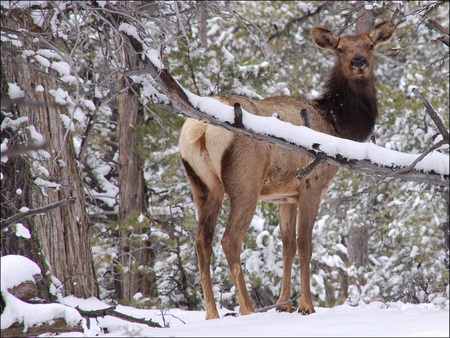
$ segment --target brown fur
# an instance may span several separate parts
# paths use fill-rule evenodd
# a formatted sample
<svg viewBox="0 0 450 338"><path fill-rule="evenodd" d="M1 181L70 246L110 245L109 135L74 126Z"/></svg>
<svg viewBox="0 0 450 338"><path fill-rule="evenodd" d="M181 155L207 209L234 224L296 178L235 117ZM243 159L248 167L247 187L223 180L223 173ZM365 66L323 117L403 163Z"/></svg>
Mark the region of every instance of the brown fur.
<svg viewBox="0 0 450 338"><path fill-rule="evenodd" d="M298 311L305 314L314 313L310 290L310 273L309 268L312 251L312 229L321 198L338 170L336 166L321 163L303 180L296 179L297 169L306 167L312 159L302 154L245 136L233 133L225 129L188 118L182 129L180 139L180 152L186 172L191 184L198 215L198 224L195 244L198 258L200 278L204 294L207 319L219 318L214 299L210 271L210 262L213 237L220 207L225 193L229 196L230 208L227 226L221 241L235 287L240 306L239 313L246 314L253 312L254 308L247 292L240 261L243 239L254 214L258 200L264 200L278 204L279 217L283 250L283 276L279 302L288 300L290 296L290 283L292 266L297 249L299 254L301 292ZM376 45L387 42L393 34L395 27L390 21L383 21L375 26L369 34L336 36L323 27L313 27L311 34L316 45L335 54L337 60L325 84L323 96L311 102L295 97L277 96L258 101L239 96L224 96L215 98L232 106L236 101L247 111L255 115L270 116L277 112L282 120L297 125L303 124L300 112L305 107L308 111L308 119L311 128L328 134L363 142L372 132L377 115L377 105L373 74L373 50ZM279 310L292 311L291 306L282 306Z"/></svg>

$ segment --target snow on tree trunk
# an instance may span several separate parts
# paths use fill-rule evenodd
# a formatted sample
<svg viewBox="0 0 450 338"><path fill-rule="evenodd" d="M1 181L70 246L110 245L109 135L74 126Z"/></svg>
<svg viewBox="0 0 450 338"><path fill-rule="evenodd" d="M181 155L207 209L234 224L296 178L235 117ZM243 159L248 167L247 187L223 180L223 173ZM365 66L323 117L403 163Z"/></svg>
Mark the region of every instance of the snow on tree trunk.
<svg viewBox="0 0 450 338"><path fill-rule="evenodd" d="M16 118L28 117L27 128L23 128L23 135L29 141L33 142L33 136L40 134L48 143L46 150L49 156L32 159L27 157L20 169L25 171L17 174L26 176L22 190L26 198L24 207L31 209L38 208L70 197L75 198L76 203L57 208L47 213L34 216L24 222L36 240L21 243L31 251L25 254L41 265L45 259L48 263L51 274L61 280L64 292L79 297L98 296L98 287L96 282L90 246L89 228L86 210L86 202L71 133L66 134L66 130L61 120L61 116L67 116L67 107L56 102L56 97L52 91L62 90L55 76L47 72L36 71L37 64L28 63L21 55L22 50L2 48L2 81L15 84L24 91L26 103L11 107ZM27 10L13 10L10 16L2 16L2 27L14 30L32 30L48 37L52 37L52 43L58 43L58 39L52 36L51 32L34 25ZM25 33L19 36L21 49L35 51L44 46L35 39ZM16 236L9 236L9 243L2 254L14 254ZM9 159L13 165L23 160L19 157ZM9 86L2 86L2 96ZM27 250L22 248L16 252L22 254ZM43 91L37 91L37 86L42 86ZM40 249L44 255L37 260L40 255ZM14 176L5 179L15 180ZM41 266L43 271L47 271L46 267Z"/></svg>

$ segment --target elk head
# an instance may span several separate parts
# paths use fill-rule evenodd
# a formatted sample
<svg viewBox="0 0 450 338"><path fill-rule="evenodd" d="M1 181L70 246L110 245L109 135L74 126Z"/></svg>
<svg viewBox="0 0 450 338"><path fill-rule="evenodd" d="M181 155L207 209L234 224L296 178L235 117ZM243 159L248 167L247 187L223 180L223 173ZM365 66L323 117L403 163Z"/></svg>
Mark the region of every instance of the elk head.
<svg viewBox="0 0 450 338"><path fill-rule="evenodd" d="M378 45L388 42L394 33L395 25L389 20L385 20L375 25L370 33L364 33L356 35L344 35L339 37L335 35L328 29L321 27L313 27L311 31L311 35L316 45L320 48L330 51L337 56L337 61L336 65L342 70L344 76L350 80L367 80L373 78L373 73L374 57L373 53Z"/></svg>

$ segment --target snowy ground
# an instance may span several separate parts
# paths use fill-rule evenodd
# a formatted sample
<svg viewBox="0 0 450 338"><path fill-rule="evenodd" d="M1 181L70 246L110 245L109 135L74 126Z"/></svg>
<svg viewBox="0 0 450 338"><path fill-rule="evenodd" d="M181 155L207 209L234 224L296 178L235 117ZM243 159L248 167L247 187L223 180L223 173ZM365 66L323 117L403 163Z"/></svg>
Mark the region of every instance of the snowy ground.
<svg viewBox="0 0 450 338"><path fill-rule="evenodd" d="M106 317L100 321L100 325L108 327L110 333L104 337L121 336L174 337L188 336L205 337L221 336L232 337L244 336L273 337L303 336L307 337L318 336L342 336L346 337L355 336L390 336L441 337L449 337L449 314L448 309L443 309L431 304L423 304L415 305L399 303L384 304L379 302L375 302L367 305L363 303L356 307L343 305L332 308L316 308L317 313L307 316L303 316L297 313L280 313L273 310L268 312L236 317L227 316L220 319L205 321L203 311L185 311L174 309L164 314L164 318L169 324L170 328L149 328L144 325L133 324L110 317ZM163 324L162 311L148 310L139 310L128 307L118 307L119 311L138 317L150 318ZM92 328L86 336L93 336L98 333L98 329ZM223 310L221 316L228 312ZM71 334L66 336L76 336Z"/></svg>
<svg viewBox="0 0 450 338"><path fill-rule="evenodd" d="M373 302L369 304L361 303L356 307L343 305L332 308L316 308L317 313L307 316L303 316L297 313L279 313L274 310L264 313L260 313L237 317L225 316L228 310L220 309L221 319L205 321L205 311L185 311L177 309L163 310L145 310L122 306L117 306L116 310L136 318L150 319L161 324L164 328L152 328L146 325L134 323L110 316L90 319L88 324L73 307L79 306L81 310L96 310L109 307L109 305L95 298L81 299L71 296L61 299L61 304L28 304L14 297L8 290L24 281L31 280L40 270L36 264L23 256L9 255L1 258L1 290L7 304L1 316L1 328L5 329L17 321L29 327L50 321L56 318L65 318L66 322L75 324L83 320L84 333L70 332L58 335L62 337L93 337L97 336L110 337L172 337L193 336L197 337L214 336L256 336L260 337L315 336L386 336L449 337L449 300L441 297L432 304L419 304L389 303Z"/></svg>

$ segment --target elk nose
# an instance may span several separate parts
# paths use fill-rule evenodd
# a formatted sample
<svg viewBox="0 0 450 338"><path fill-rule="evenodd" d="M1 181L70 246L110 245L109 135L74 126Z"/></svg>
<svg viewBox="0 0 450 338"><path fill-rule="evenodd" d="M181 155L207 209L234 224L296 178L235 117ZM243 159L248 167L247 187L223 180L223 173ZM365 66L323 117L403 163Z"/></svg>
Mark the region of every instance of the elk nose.
<svg viewBox="0 0 450 338"><path fill-rule="evenodd" d="M353 68L363 68L366 64L366 59L363 57L356 57L351 60L351 64Z"/></svg>

